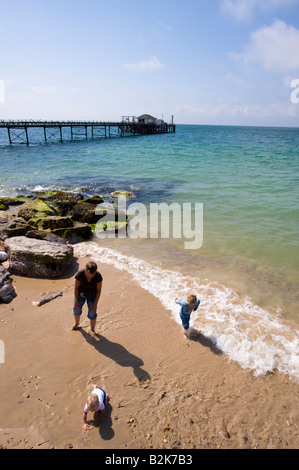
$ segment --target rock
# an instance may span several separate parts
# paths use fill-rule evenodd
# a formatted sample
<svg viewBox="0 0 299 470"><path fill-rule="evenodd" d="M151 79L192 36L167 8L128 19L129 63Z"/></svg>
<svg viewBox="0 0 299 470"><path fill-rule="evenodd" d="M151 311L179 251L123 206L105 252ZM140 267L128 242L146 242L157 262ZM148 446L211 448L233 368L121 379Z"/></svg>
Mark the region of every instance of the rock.
<svg viewBox="0 0 299 470"><path fill-rule="evenodd" d="M8 205L5 204L0 201L0 211L6 211L8 209Z"/></svg>
<svg viewBox="0 0 299 470"><path fill-rule="evenodd" d="M13 286L11 278L10 279L11 273L6 269L0 265L0 303L4 303L7 304L11 302L17 295Z"/></svg>
<svg viewBox="0 0 299 470"><path fill-rule="evenodd" d="M85 198L83 202L86 203L97 204L95 205L103 203L104 201L103 197L99 195L95 195L90 197L86 199Z"/></svg>
<svg viewBox="0 0 299 470"><path fill-rule="evenodd" d="M21 205L18 212L18 216L21 217L27 221L31 219L41 218L45 218L49 216L54 216L59 214L56 208L50 206L45 202L38 198L31 201L29 201Z"/></svg>
<svg viewBox="0 0 299 470"><path fill-rule="evenodd" d="M30 230L32 230L32 227L28 224L26 223L24 219L20 218L6 217L1 217L0 215L0 240L4 240L7 238L11 237L24 235Z"/></svg>
<svg viewBox="0 0 299 470"><path fill-rule="evenodd" d="M90 226L88 225L79 225L81 226L67 227L69 228L54 229L52 232L53 234L66 240L71 243L77 243L86 240L90 240L92 237L92 230Z"/></svg>
<svg viewBox="0 0 299 470"><path fill-rule="evenodd" d="M48 231L44 230L31 230L26 233L26 237L29 238L33 238L41 240L45 240L50 242L63 243L67 243L67 241L60 237Z"/></svg>
<svg viewBox="0 0 299 470"><path fill-rule="evenodd" d="M102 218L105 217L104 222L126 222L128 218L126 213L122 211L118 211L117 209L113 209L101 207L97 207L96 213L98 221L101 221Z"/></svg>
<svg viewBox="0 0 299 470"><path fill-rule="evenodd" d="M46 218L40 218L30 219L28 222L30 225L44 229L49 229L51 230L61 228L72 227L73 223L70 217L56 216L50 216Z"/></svg>
<svg viewBox="0 0 299 470"><path fill-rule="evenodd" d="M17 197L13 198L9 197L4 197L0 198L0 205L1 203L6 205L9 206L21 205L28 201L32 199L31 197Z"/></svg>
<svg viewBox="0 0 299 470"><path fill-rule="evenodd" d="M120 190L116 190L118 191L111 192L110 195L113 196L125 196L127 198L132 198L136 197L132 192Z"/></svg>
<svg viewBox="0 0 299 470"><path fill-rule="evenodd" d="M96 212L97 204L93 204L84 202L79 202L81 203L76 204L71 211L71 215L72 219L73 219L80 222L91 224L97 223L98 219L99 221L99 216L94 212Z"/></svg>
<svg viewBox="0 0 299 470"><path fill-rule="evenodd" d="M115 234L126 230L128 223L129 222L119 222L110 221L106 222L99 222L96 224L90 224L90 226L92 230L95 234L100 234L104 232L111 233L115 233Z"/></svg>
<svg viewBox="0 0 299 470"><path fill-rule="evenodd" d="M9 270L13 274L29 277L42 278L56 278L62 275L73 259L73 248L66 244L51 242L20 236L6 239L4 246L9 256L10 260Z"/></svg>
<svg viewBox="0 0 299 470"><path fill-rule="evenodd" d="M39 194L39 198L52 204L57 207L62 215L67 215L74 206L84 199L83 195L79 193L74 193L62 191L49 191L51 192Z"/></svg>

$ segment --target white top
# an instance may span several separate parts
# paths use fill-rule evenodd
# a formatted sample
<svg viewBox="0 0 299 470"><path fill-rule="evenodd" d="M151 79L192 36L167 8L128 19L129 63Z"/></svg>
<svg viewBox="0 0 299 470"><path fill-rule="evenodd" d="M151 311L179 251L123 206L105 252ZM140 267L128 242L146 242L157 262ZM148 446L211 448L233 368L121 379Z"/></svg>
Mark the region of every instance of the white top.
<svg viewBox="0 0 299 470"><path fill-rule="evenodd" d="M97 395L99 400L99 404L96 410L94 411L96 412L100 410L105 410L105 402L104 404L105 396L105 392L102 390L98 388L95 388L91 393ZM86 415L89 411L89 409L86 402L84 408L84 412Z"/></svg>

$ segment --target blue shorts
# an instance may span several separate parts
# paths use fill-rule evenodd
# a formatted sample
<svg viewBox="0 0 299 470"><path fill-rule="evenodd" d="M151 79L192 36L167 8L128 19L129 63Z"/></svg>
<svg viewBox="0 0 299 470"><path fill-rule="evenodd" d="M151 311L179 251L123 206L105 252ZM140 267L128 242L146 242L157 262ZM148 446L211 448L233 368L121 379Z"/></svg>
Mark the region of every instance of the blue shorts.
<svg viewBox="0 0 299 470"><path fill-rule="evenodd" d="M182 322L183 328L186 330L188 330L189 326L190 319L190 315L185 315L187 314L180 313L180 317Z"/></svg>
<svg viewBox="0 0 299 470"><path fill-rule="evenodd" d="M79 293L78 299L80 303L80 307L76 307L74 301L73 314L74 315L79 317L82 313L82 308L86 300L87 302L88 309L88 313L87 317L91 320L93 320L97 318L97 312L91 309L91 308L94 303L96 296L97 292L95 290L95 292L88 296L84 297L80 294Z"/></svg>

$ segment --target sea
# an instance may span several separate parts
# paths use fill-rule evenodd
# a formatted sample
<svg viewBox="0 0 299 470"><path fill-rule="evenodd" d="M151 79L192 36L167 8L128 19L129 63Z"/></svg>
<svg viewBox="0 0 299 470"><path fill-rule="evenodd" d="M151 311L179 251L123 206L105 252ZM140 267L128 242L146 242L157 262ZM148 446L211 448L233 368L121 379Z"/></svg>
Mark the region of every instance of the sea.
<svg viewBox="0 0 299 470"><path fill-rule="evenodd" d="M251 369L256 376L279 371L299 383L299 252L299 128L282 128L188 125L177 125L174 134L87 139L77 138L44 142L41 131L29 129L31 145L9 145L7 131L0 129L0 197L35 194L40 191L59 190L79 192L85 196L101 194L109 200L114 190L132 191L134 197L126 200L126 207L134 217L134 235L99 238L96 233L91 241L77 244L74 251L78 255L88 254L99 263L106 262L130 273L137 282L160 300L170 318L180 324L179 307L175 302L175 298L185 299L190 292L196 294L201 301L199 309L192 315L190 334L199 332L213 341L216 347L243 368ZM168 219L169 233L163 229L161 223L155 231L148 230L146 236L137 226L142 219L150 227L153 207L176 208L176 213ZM197 242L187 245L193 232ZM183 230L189 221L190 233Z"/></svg>

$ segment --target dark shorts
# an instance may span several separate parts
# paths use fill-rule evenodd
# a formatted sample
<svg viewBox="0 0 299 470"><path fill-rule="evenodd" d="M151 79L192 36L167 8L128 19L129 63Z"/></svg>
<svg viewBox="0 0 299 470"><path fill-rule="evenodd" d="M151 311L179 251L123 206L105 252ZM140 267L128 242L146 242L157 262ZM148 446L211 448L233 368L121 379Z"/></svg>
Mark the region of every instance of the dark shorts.
<svg viewBox="0 0 299 470"><path fill-rule="evenodd" d="M185 315L187 314L180 313L180 317L182 322L183 327L186 331L189 327L190 317L190 315Z"/></svg>

